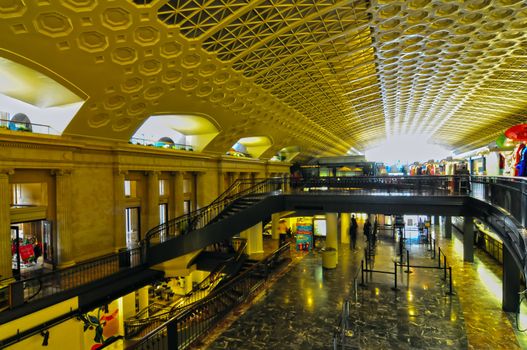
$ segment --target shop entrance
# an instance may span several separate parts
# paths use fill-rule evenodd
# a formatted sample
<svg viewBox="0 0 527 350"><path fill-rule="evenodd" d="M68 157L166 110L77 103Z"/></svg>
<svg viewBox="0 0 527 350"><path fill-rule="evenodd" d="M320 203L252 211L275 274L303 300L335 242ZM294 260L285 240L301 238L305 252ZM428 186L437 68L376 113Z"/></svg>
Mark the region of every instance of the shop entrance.
<svg viewBox="0 0 527 350"><path fill-rule="evenodd" d="M125 208L126 234L126 241L127 247L134 247L138 246L141 238L140 235L140 207L134 207L130 208Z"/></svg>
<svg viewBox="0 0 527 350"><path fill-rule="evenodd" d="M53 238L50 221L44 220L35 221L11 224L11 236L12 268L14 277L18 277L36 272L42 272L43 268L52 269L55 263L54 255Z"/></svg>

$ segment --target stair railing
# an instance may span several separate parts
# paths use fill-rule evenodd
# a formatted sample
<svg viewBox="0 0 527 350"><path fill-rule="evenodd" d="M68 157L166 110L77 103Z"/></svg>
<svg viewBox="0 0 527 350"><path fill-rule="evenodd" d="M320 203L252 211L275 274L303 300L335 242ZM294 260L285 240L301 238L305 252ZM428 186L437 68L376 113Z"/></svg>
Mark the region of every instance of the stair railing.
<svg viewBox="0 0 527 350"><path fill-rule="evenodd" d="M263 180L254 185L248 180L240 180L236 182L225 192L210 204L204 207L190 213L174 219L151 229L146 234L142 244L146 249L156 241L162 242L177 236L185 234L204 227L213 219L219 215L226 207L241 197L253 194L263 194L275 191L283 187L284 178L272 178Z"/></svg>
<svg viewBox="0 0 527 350"><path fill-rule="evenodd" d="M153 309L149 306L142 310L133 317L124 321L125 335L126 338L133 337L142 332L154 329L160 325L178 314L183 312L210 294L213 289L222 281L227 267L233 263L237 263L245 251L247 246L247 240L242 238L235 239L241 241L236 251L234 256L229 258L215 268L210 274L190 291L183 296L171 307L161 307L155 303L151 305L155 305Z"/></svg>

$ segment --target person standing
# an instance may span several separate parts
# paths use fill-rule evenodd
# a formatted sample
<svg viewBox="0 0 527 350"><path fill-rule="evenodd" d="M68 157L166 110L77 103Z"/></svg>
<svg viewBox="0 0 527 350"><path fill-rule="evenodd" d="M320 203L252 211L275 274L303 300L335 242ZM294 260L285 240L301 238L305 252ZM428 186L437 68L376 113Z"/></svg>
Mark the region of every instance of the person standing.
<svg viewBox="0 0 527 350"><path fill-rule="evenodd" d="M353 214L351 218L350 231L349 229L350 237L350 249L353 249L353 251L356 247L357 230L358 226L357 222L354 215Z"/></svg>
<svg viewBox="0 0 527 350"><path fill-rule="evenodd" d="M364 234L366 237L368 245L372 244L371 243L371 224L368 218L364 224L363 229Z"/></svg>

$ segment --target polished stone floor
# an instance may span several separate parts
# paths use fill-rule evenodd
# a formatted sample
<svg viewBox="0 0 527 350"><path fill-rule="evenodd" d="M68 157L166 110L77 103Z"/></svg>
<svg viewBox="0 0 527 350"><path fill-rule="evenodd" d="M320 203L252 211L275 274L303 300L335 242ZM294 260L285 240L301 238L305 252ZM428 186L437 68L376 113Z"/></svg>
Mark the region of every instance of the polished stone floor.
<svg viewBox="0 0 527 350"><path fill-rule="evenodd" d="M429 268L410 268L411 273L405 273L406 267L397 267L398 290L394 292L394 274L365 273L365 287L354 287L361 282L360 263L364 255L362 248L351 252L346 245L341 246L337 270L324 270L321 265L321 255L315 252L306 255L293 264L289 271L249 307L239 310L230 316L221 330L212 335L203 348L218 349L331 349L344 301L350 300L350 316L345 327L349 331L338 333L336 340L341 349L520 349L525 340L523 334L514 334L510 316L501 311L500 298L496 291L501 290L500 267L483 252L477 253L474 264L462 263L462 245L458 238L446 240L440 238L440 230L436 227L438 244L446 253L448 265L452 266L454 295L449 295L448 278L444 280L444 270ZM393 260L398 261L396 245L388 235L379 240L372 269L388 272L394 272ZM410 255L410 264L417 266L438 266L428 247L410 239L406 247Z"/></svg>

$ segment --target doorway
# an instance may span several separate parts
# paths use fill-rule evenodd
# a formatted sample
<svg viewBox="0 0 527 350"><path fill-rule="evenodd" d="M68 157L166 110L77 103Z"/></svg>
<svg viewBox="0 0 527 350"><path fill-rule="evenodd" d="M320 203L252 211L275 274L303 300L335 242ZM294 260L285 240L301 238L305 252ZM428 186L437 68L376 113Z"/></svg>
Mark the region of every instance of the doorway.
<svg viewBox="0 0 527 350"><path fill-rule="evenodd" d="M128 248L132 248L138 246L141 239L140 230L140 207L133 207L131 208L126 208L125 211L126 233L126 243Z"/></svg>
<svg viewBox="0 0 527 350"><path fill-rule="evenodd" d="M22 275L30 275L33 273L41 272L45 268L52 269L55 264L53 235L51 229L51 223L46 220L38 220L26 222L11 224L11 238L12 266L13 274L16 278Z"/></svg>

